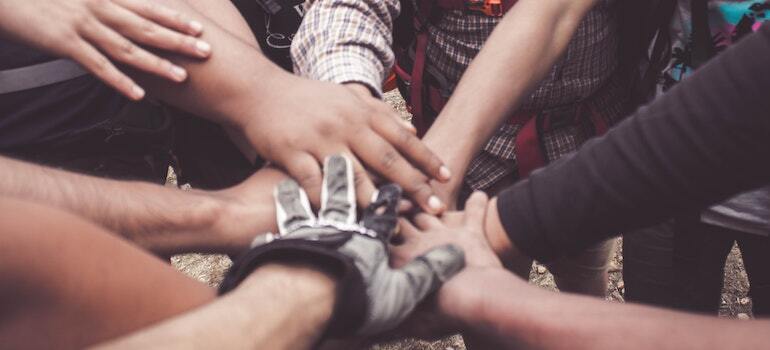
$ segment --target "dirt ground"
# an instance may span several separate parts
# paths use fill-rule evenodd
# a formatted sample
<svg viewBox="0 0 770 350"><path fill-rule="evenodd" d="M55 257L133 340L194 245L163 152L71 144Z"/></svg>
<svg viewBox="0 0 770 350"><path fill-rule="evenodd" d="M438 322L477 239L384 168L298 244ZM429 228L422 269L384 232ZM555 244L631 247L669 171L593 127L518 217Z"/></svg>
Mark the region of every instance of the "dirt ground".
<svg viewBox="0 0 770 350"><path fill-rule="evenodd" d="M737 318L750 318L751 302L747 296L748 288L748 280L737 247L734 247L728 259L725 271L725 285L722 296L722 304L719 311L722 317ZM188 275L212 286L218 285L231 263L227 256L190 254L176 256L171 259L174 266ZM371 346L368 350L458 350L465 349L462 338L458 335L435 342L428 342L410 339L406 339L386 344L378 344ZM611 262L610 277L607 288L608 294L607 300L614 302L623 302L625 289L622 274L622 267L623 261L619 238L617 251ZM550 290L557 291L553 277L544 266L534 263L530 275L530 283ZM404 119L410 118L403 101L397 93L388 93L385 100L403 115Z"/></svg>

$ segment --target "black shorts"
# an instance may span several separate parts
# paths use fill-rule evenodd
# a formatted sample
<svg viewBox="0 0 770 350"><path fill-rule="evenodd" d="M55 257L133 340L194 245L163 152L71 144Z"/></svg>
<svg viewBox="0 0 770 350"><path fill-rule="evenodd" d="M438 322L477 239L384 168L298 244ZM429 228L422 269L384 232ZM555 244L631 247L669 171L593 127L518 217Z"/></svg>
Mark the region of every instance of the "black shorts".
<svg viewBox="0 0 770 350"><path fill-rule="evenodd" d="M209 189L221 189L239 183L261 166L245 158L220 127L216 124L175 109L148 102L128 103L119 114L91 128L45 143L11 149L1 150L4 155L40 164L106 178L147 181L161 184L165 183L168 167L172 166L177 174L179 184L190 183L194 188Z"/></svg>

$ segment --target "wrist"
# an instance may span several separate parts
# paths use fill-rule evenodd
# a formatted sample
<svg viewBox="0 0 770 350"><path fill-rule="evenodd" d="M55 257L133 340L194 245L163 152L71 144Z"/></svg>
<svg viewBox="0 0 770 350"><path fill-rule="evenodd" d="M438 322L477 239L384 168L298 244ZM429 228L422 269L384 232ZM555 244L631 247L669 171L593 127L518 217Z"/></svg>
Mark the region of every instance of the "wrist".
<svg viewBox="0 0 770 350"><path fill-rule="evenodd" d="M485 220L485 233L487 241L494 252L503 261L508 261L508 258L519 253L508 236L507 233L502 225L497 206L498 197L494 197L488 202L487 209L487 214Z"/></svg>
<svg viewBox="0 0 770 350"><path fill-rule="evenodd" d="M146 220L142 218L140 226L129 230L127 234L132 241L158 254L169 255L194 251L205 252L221 252L217 247L222 244L219 233L215 230L217 221L226 208L225 203L203 191L193 190L186 191L167 189L168 193L161 194L169 200L164 202L162 206L155 208L147 207L146 212L150 216Z"/></svg>
<svg viewBox="0 0 770 350"><path fill-rule="evenodd" d="M478 286L487 284L491 281L498 280L508 274L504 269L495 267L468 267L444 284L439 291L437 295L437 301L438 309L443 317L458 329L465 329L483 321L486 313L482 311L486 308L488 296L484 288L478 288Z"/></svg>

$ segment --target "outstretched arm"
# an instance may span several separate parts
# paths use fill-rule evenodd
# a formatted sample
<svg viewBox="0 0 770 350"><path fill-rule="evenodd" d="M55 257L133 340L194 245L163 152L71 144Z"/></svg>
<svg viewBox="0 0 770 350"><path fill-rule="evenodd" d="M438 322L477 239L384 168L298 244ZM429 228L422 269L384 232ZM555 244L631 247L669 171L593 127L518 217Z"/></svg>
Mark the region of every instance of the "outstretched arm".
<svg viewBox="0 0 770 350"><path fill-rule="evenodd" d="M260 171L241 184L231 189L215 192L193 190L185 191L142 182L115 181L77 174L0 157L0 195L38 202L68 211L95 222L156 253L165 255L192 251L228 253L237 254L247 248L256 234L275 230L274 207L272 200L272 188L286 176L277 170L269 169Z"/></svg>
<svg viewBox="0 0 770 350"><path fill-rule="evenodd" d="M581 20L597 0L559 0L555 1L519 0L508 12L492 33L477 56L468 67L453 94L436 120L425 136L424 141L445 161L453 174L464 174L473 158L494 133L545 76L564 52ZM457 176L448 184L436 186L447 201L453 202L462 183L462 177Z"/></svg>
<svg viewBox="0 0 770 350"><path fill-rule="evenodd" d="M341 86L300 78L285 72L267 60L258 50L258 45L237 11L229 1L213 1L156 0L158 4L187 15L188 19L200 23L204 29L199 39L212 45L211 55L204 61L162 52L156 53L185 70L188 77L183 83L172 82L136 71L128 71L129 75L144 86L148 95L204 118L210 119L235 130L235 134L246 141L239 145L251 155L256 154L282 167L305 187L315 204L320 201L321 173L319 165L327 155L343 153L355 157L356 171L362 181L358 182L359 204L368 204L375 190L363 166L369 167L391 181L399 183L427 212L438 213L444 209L441 201L434 196L428 181L432 179L448 180L449 175L438 158L418 139L394 117L395 113L384 103L370 96L361 96ZM140 52L139 44L127 41L120 49L128 53ZM98 10L101 4L111 4L111 1L92 1ZM49 23L37 21L36 25L44 26ZM44 45L49 51L58 52ZM44 37L44 42L52 38Z"/></svg>
<svg viewBox="0 0 770 350"><path fill-rule="evenodd" d="M503 269L468 269L446 284L439 294L439 306L451 318L459 321L463 332L469 332L483 339L492 339L500 349L642 349L679 349L686 348L709 349L754 349L764 347L770 340L769 321L741 321L702 316L631 304L616 304L588 297L547 291L532 285Z"/></svg>
<svg viewBox="0 0 770 350"><path fill-rule="evenodd" d="M257 41L246 42L243 37L235 37L219 27L216 21L208 20L180 0L163 0L168 6L181 9L203 23L206 29L201 38L213 44L214 53L205 63L183 58L171 59L189 70L190 79L178 87L156 79L155 89L148 87L148 91L181 108L236 128L260 156L281 166L305 188L315 203L320 202L321 173L320 164L326 156L342 153L355 157L356 172L361 180L358 184L359 204L367 205L376 189L363 167L367 166L387 179L401 185L424 210L434 213L443 211L443 204L435 197L428 183L430 179L448 180L450 174L441 170L442 162L395 117L396 113L381 101L369 96L363 96L336 84L300 78L284 71L271 63L255 49ZM228 1L220 7L230 9L229 15L238 14Z"/></svg>
<svg viewBox="0 0 770 350"><path fill-rule="evenodd" d="M547 291L530 284L504 269L487 243L482 225L487 202L483 193L474 193L468 201L465 212L449 212L439 219L420 214L414 218L414 225L402 222L403 244L390 250L396 262L411 258L436 246L452 244L463 249L466 255L466 269L446 283L438 292L428 327L449 327L436 331L455 330L489 342L488 347L498 349L618 349L675 349L688 348L719 349L726 348L749 349L760 347L770 341L770 334L766 330L770 322L764 321L740 322L628 304L614 304L588 297ZM416 318L414 325L404 325L407 330L427 326Z"/></svg>
<svg viewBox="0 0 770 350"><path fill-rule="evenodd" d="M737 193L770 183L770 120L767 112L770 108L767 92L770 88L770 26L765 26L717 57L702 68L692 77L646 107L601 138L590 141L578 152L549 166L503 192L492 206L488 218L487 233L496 250L504 254L514 246L530 256L542 261L547 261L576 251L625 230L646 226L684 212L701 209Z"/></svg>
<svg viewBox="0 0 770 350"><path fill-rule="evenodd" d="M98 349L211 349L215 348L232 349L310 349L325 331L326 323L331 319L336 293L335 279L326 274L305 266L272 264L261 267L253 273L234 291L205 306L124 337L96 347Z"/></svg>

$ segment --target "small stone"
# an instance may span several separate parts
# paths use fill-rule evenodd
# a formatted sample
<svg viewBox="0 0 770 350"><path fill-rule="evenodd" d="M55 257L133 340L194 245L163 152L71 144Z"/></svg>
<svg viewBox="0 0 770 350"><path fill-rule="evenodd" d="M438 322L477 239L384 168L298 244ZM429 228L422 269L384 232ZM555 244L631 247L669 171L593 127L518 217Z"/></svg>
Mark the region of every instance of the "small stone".
<svg viewBox="0 0 770 350"><path fill-rule="evenodd" d="M624 289L624 280L623 282L622 280L617 283L617 289L620 290Z"/></svg>
<svg viewBox="0 0 770 350"><path fill-rule="evenodd" d="M749 304L750 300L748 297L744 297L739 299L739 303L744 306Z"/></svg>
<svg viewBox="0 0 770 350"><path fill-rule="evenodd" d="M537 273L540 274L544 274L546 272L546 268L544 266L538 265L536 268Z"/></svg>
<svg viewBox="0 0 770 350"><path fill-rule="evenodd" d="M741 320L746 320L750 319L749 315L745 313L739 313L737 316L738 319Z"/></svg>

